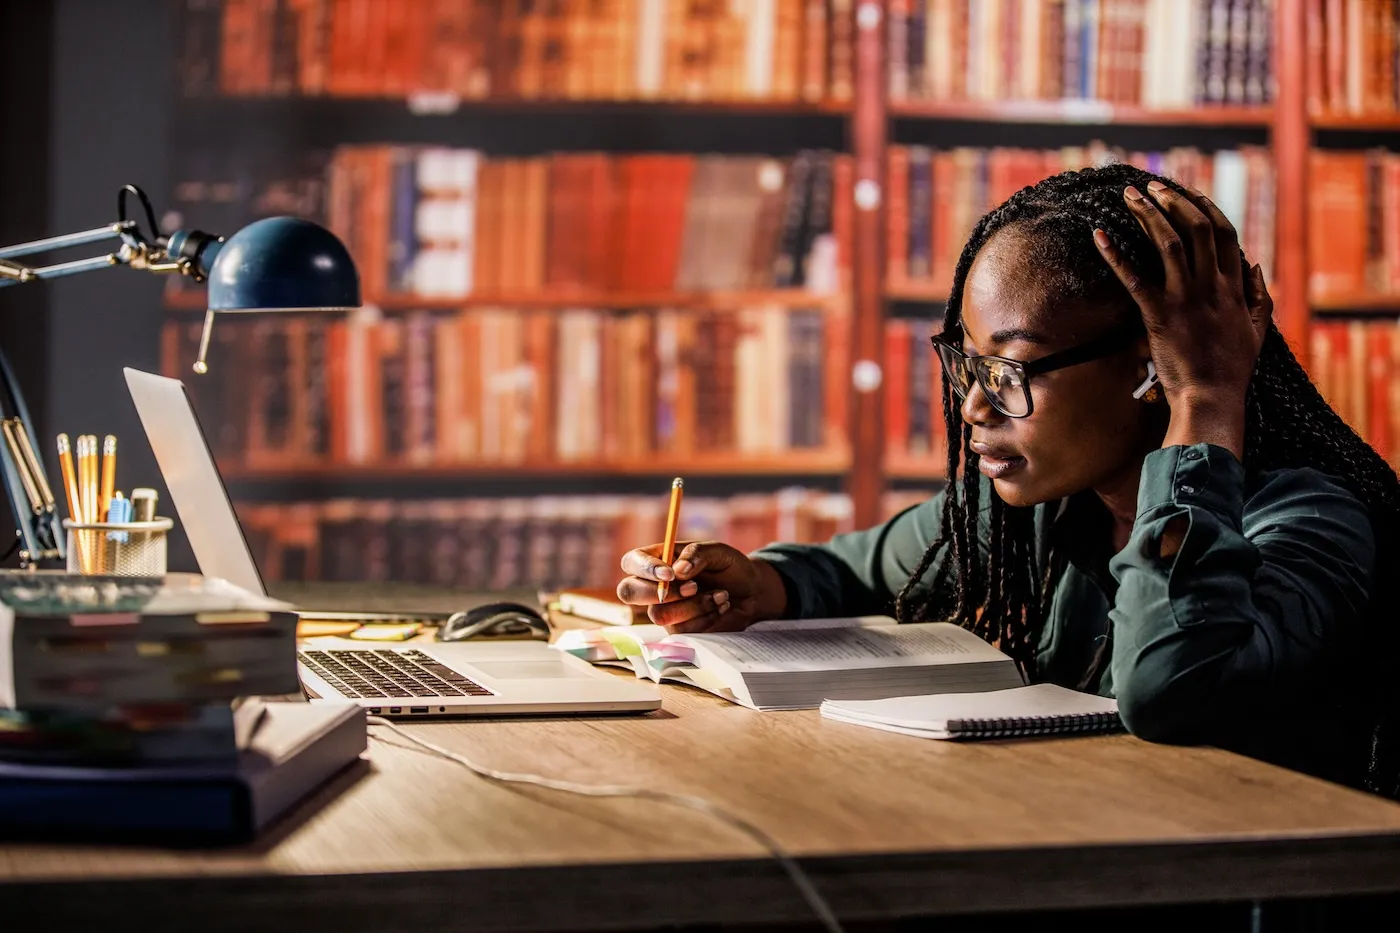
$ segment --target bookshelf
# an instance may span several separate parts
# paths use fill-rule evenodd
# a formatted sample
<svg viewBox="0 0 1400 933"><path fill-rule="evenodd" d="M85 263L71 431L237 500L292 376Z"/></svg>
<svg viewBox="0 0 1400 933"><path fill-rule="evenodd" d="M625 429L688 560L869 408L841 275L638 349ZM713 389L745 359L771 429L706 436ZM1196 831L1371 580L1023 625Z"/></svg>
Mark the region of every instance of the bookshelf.
<svg viewBox="0 0 1400 933"><path fill-rule="evenodd" d="M957 35L971 43L1039 28L1042 42L1063 0L1019 0L1020 21L975 19L968 0L759 0L744 9L763 18L774 60L735 22L703 19L715 5L672 0L588 3L593 18L572 32L552 17L553 5L507 3L495 50L466 49L468 29L443 33L469 67L448 80L440 54L425 54L416 80L399 45L429 14L416 10L357 66L342 48L306 46L291 68L253 22L244 17L235 62L261 77L224 86L216 63L227 63L209 38L211 10L254 11L246 0L184 4L204 12L204 38L181 41L183 84L201 106L176 108L174 135L265 159L316 150L330 165L341 153L397 146L478 151L484 163L606 153L615 161L652 154L778 158L787 169L805 153L826 153L846 178L831 194L831 233L840 243L835 270L820 287L678 287L551 283L546 255L530 286L453 287L447 295L406 293L378 282L367 299L385 320L469 318L507 311L561 320L583 309L605 322L665 315L818 314L825 322L821 444L741 451L705 443L682 455L657 449L570 456L528 447L505 456L361 456L353 461L221 462L233 483L252 486L383 483L388 497L418 478L437 488L450 480L539 482L539 497L594 476L644 479L676 473L724 482L741 498L748 479L842 481L847 509L822 529L868 526L940 482L944 463L934 402L937 373L920 362L918 343L942 312L951 269L945 257L920 276L894 273L909 194L890 170L914 148L1039 151L1101 143L1130 156L1200 146L1205 173L1219 172L1219 150L1238 150L1249 167L1249 235L1271 247L1276 320L1302 359L1317 351L1312 313L1377 317L1400 313L1400 297L1369 288L1310 295L1310 158L1316 144L1374 147L1400 131L1400 109L1334 107L1318 89L1329 31L1322 0L1093 0L1080 6L1113 14L1094 22L1098 41L1115 28L1120 52L1147 35L1126 67L1071 61L1069 46L1041 45L1041 57L957 53ZM642 88L636 58L604 77L576 72L575 61L601 62L599 48L642 48L639 22L664 7L691 25L686 34L655 33L662 65L651 64ZM373 22L390 0L301 0L288 6L303 18L348 8ZM193 322L199 296L174 292L167 299L172 322ZM1189 30L1192 52L1173 58L1166 36L1191 17ZM577 413L557 395L547 422L554 428ZM376 91L365 75L381 71L398 61L398 74ZM1000 16L1014 4L979 0L976 16ZM933 53L954 55L953 71L933 66ZM930 31L942 22L955 39L942 44ZM479 4L463 0L434 8L472 10ZM1260 199L1259 167L1273 180ZM390 239L380 215L374 242ZM791 520L770 527L797 534Z"/></svg>

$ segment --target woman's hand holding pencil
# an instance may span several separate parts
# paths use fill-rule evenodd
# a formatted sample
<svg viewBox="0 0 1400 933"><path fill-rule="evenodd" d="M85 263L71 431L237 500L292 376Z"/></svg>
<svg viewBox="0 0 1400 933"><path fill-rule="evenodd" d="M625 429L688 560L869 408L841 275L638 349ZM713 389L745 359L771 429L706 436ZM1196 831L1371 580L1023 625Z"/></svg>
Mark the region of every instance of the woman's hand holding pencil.
<svg viewBox="0 0 1400 933"><path fill-rule="evenodd" d="M782 617L786 608L786 588L773 566L750 558L729 545L713 541L677 542L680 487L678 479L673 487L665 542L631 550L622 558L622 568L628 575L617 587L618 598L631 605L648 606L648 618L676 633L741 630L758 621Z"/></svg>

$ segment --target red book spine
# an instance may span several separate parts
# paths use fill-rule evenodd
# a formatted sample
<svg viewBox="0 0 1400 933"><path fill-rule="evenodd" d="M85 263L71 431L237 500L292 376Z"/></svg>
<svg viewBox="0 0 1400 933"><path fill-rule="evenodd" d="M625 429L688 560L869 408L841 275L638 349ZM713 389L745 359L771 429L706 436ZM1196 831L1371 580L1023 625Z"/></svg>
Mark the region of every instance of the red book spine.
<svg viewBox="0 0 1400 933"><path fill-rule="evenodd" d="M887 266L886 274L889 285L897 287L908 282L909 198L909 150L902 146L891 146L888 151L887 204L887 221L886 236Z"/></svg>
<svg viewBox="0 0 1400 933"><path fill-rule="evenodd" d="M908 321L896 320L888 322L885 334L885 379L884 383L885 431L886 450L904 456L908 453L909 436L910 360L912 332Z"/></svg>

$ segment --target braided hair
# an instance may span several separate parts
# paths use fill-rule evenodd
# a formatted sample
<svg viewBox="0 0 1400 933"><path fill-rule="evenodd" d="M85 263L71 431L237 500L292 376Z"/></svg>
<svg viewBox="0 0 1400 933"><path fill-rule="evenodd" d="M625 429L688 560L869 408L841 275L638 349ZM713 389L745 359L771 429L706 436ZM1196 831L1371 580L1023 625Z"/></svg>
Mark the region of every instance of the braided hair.
<svg viewBox="0 0 1400 933"><path fill-rule="evenodd" d="M969 628L1010 655L1029 673L1033 672L1035 650L1063 564L1052 555L1038 555L1033 507L1012 507L981 482L958 400L944 379L942 401L948 439L947 490L942 507L942 529L898 595L895 613L901 621L944 620ZM959 339L964 288L974 259L993 236L1012 227L1021 235L1036 274L1057 295L1114 309L1126 320L1141 320L1136 305L1091 241L1095 227L1105 231L1118 251L1147 282L1160 286L1166 277L1159 252L1123 201L1123 190L1131 184L1142 190L1155 179L1181 193L1181 185L1125 163L1056 174L1021 190L979 220L958 260L944 318L944 336ZM1277 329L1270 324L1246 398L1245 471L1252 476L1276 469L1311 467L1340 480L1368 509L1377 538L1378 566L1388 566L1395 553L1393 528L1400 527L1400 482L1391 467L1335 413L1319 393ZM1400 758L1382 767L1374 744L1370 771L1400 775ZM983 555L978 516L985 508L991 526ZM939 556L944 554L936 579L926 584L923 579ZM1392 775L1385 788L1371 787L1396 797L1400 784Z"/></svg>

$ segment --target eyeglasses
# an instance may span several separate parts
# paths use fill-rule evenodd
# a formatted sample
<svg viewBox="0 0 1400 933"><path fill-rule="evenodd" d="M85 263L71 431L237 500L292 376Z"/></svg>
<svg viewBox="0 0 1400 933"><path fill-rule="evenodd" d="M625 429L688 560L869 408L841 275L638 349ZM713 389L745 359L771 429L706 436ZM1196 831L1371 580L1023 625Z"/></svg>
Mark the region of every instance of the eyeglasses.
<svg viewBox="0 0 1400 933"><path fill-rule="evenodd" d="M1008 417L1021 418L1029 416L1034 408L1028 382L1030 377L1107 357L1125 348L1142 335L1140 327L1114 332L1081 345L1051 354L1033 361L1025 362L994 356L969 356L941 335L934 335L931 340L941 359L945 375L960 401L964 400L975 382L980 385L986 398L995 410Z"/></svg>

